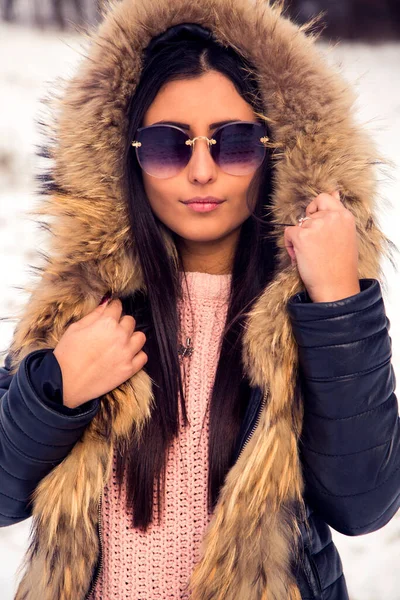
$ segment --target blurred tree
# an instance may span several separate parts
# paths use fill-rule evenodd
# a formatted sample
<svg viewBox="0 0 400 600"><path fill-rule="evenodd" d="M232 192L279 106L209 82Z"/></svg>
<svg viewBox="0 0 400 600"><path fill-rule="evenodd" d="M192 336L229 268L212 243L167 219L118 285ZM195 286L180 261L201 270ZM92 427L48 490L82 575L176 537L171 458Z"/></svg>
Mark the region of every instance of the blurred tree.
<svg viewBox="0 0 400 600"><path fill-rule="evenodd" d="M391 15L395 23L398 33L400 30L400 4L399 0L388 0L388 4L390 9Z"/></svg>
<svg viewBox="0 0 400 600"><path fill-rule="evenodd" d="M14 0L4 0L3 15L4 20L9 21L13 20L14 16L13 8Z"/></svg>
<svg viewBox="0 0 400 600"><path fill-rule="evenodd" d="M374 40L373 39L383 40L400 36L400 0L286 0L286 6L289 13L296 21L303 23L324 11L321 23L324 27L323 34L327 37Z"/></svg>
<svg viewBox="0 0 400 600"><path fill-rule="evenodd" d="M104 4L106 0L0 0L0 14L3 19L7 21L33 22L36 25L43 27L54 24L61 29L72 26L75 22L80 25L97 19L100 6Z"/></svg>
<svg viewBox="0 0 400 600"><path fill-rule="evenodd" d="M67 3L66 0L52 0L53 7L55 20L61 29L65 29L66 25L65 14L65 7ZM79 24L82 24L83 22L84 13L82 4L83 4L81 0L71 0L75 10L75 16Z"/></svg>
<svg viewBox="0 0 400 600"><path fill-rule="evenodd" d="M396 31L396 22L392 19L393 7L390 6L389 0L353 0L354 5L353 8L352 33L352 38L370 38L372 37L381 39L393 36Z"/></svg>
<svg viewBox="0 0 400 600"><path fill-rule="evenodd" d="M352 12L352 0L287 0L287 5L292 16L302 23L309 21L313 17L319 14L323 11L326 13L321 21L325 27L325 31L331 35L347 36L349 32L349 28Z"/></svg>
<svg viewBox="0 0 400 600"><path fill-rule="evenodd" d="M285 0L286 12L300 24L323 12L320 26L325 37L372 40L377 39L383 40L400 36L400 0ZM10 21L15 20L26 22L32 22L42 27L53 25L63 29L77 24L91 23L99 20L108 0L0 0L0 13L3 19Z"/></svg>

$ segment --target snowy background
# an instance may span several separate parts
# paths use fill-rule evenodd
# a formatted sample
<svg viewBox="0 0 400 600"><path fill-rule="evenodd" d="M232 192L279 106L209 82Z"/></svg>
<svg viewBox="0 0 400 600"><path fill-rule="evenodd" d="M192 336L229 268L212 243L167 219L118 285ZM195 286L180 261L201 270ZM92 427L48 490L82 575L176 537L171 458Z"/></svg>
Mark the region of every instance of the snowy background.
<svg viewBox="0 0 400 600"><path fill-rule="evenodd" d="M0 351L7 349L16 321L1 320L17 314L27 299L22 287L31 277L28 265L36 263L36 250L44 248L44 238L35 225L24 213L31 208L37 200L32 177L40 166L39 159L35 158L33 146L41 140L35 121L43 110L39 102L57 76L70 76L81 55L83 42L76 32L40 31L13 24L0 23L0 325ZM346 78L352 82L358 92L357 117L374 135L381 151L393 163L393 167L380 173L381 216L380 225L387 235L400 247L400 71L400 44L394 42L380 45L342 43L333 49L325 42L318 42L329 61L341 67ZM400 600L400 514L398 513L386 527L377 532L365 536L349 537L333 532L335 541L340 551L352 600ZM11 600L14 596L17 578L16 572L26 550L31 519L0 531L0 600ZM383 266L388 285L383 287L386 310L391 324L390 333L392 338L393 362L398 381L400 381L400 315L396 307L400 307L400 275L386 262Z"/></svg>

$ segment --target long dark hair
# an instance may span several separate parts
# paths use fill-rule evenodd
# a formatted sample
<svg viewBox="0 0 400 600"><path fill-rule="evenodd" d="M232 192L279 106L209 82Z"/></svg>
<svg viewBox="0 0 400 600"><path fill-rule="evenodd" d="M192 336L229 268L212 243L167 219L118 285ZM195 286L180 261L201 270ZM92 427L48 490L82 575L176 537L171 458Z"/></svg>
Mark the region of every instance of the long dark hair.
<svg viewBox="0 0 400 600"><path fill-rule="evenodd" d="M231 80L239 94L262 116L263 111L254 68L244 57L232 48L219 45L205 28L195 25L175 26L153 41L147 49L140 80L130 103L124 180L132 237L143 274L143 287L130 297L122 298L124 313L134 315L137 330L145 331L147 338L143 348L149 358L144 368L153 381L155 404L151 419L146 423L140 441L133 436L127 448L117 454L116 476L120 489L125 476L127 484L127 509L133 512L132 525L145 531L153 519L153 486L156 481L158 513L160 517L165 481L167 448L179 431L179 397L184 423L188 423L178 355L178 329L177 300L181 295L178 273L184 269L174 233L168 230L177 252L173 257L166 246L165 226L152 211L143 186L142 172L130 143L146 112L163 84L172 80L195 78L210 70L219 71ZM241 422L249 399L250 384L242 366L241 351L245 314L272 278L276 262L277 246L268 221L261 212L269 205L272 169L268 155L254 176L247 194L250 216L242 225L233 263L231 287L225 327L220 344L220 354L210 404L208 508L211 512L217 502L219 490L232 463L232 457Z"/></svg>

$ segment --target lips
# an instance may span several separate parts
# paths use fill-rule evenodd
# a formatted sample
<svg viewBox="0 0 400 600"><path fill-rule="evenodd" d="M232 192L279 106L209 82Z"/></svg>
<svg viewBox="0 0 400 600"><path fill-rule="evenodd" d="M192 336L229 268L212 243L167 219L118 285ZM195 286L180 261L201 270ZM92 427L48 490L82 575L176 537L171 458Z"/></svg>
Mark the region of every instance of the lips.
<svg viewBox="0 0 400 600"><path fill-rule="evenodd" d="M195 204L193 203L200 204L219 204L225 201L225 200L218 198L210 196L208 197L196 197L186 201L181 201L185 204Z"/></svg>
<svg viewBox="0 0 400 600"><path fill-rule="evenodd" d="M205 213L210 212L218 209L218 207L223 204L221 202L217 203L199 202L191 202L185 205L191 210L196 211L194 212Z"/></svg>

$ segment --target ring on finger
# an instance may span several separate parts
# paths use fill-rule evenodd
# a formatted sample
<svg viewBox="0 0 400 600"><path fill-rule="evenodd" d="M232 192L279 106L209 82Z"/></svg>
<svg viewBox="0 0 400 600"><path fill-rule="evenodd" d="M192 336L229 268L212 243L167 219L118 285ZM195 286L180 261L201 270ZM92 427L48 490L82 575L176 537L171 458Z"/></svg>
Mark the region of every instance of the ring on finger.
<svg viewBox="0 0 400 600"><path fill-rule="evenodd" d="M311 217L307 216L305 217L301 217L298 221L300 227L301 227L304 221L311 219Z"/></svg>

